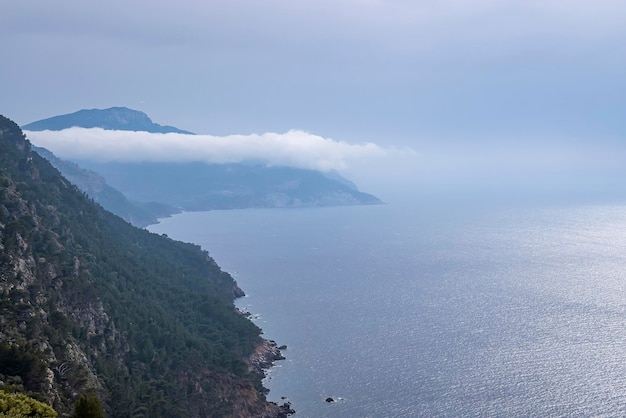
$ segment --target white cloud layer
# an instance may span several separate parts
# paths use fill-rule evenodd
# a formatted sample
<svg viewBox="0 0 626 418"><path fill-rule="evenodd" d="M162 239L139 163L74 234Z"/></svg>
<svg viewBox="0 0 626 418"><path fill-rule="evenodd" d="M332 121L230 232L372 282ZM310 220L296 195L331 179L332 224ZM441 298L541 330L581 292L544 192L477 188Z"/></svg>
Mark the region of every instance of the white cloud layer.
<svg viewBox="0 0 626 418"><path fill-rule="evenodd" d="M566 192L624 195L626 188L622 180L626 174L623 162L626 158L626 147L620 141L565 138L545 136L538 138L497 137L467 140L455 140L448 138L416 140L415 148L386 148L373 143L349 143L311 134L300 130L292 130L285 133L241 134L227 136L170 134L78 128L72 128L60 131L25 131L33 144L47 148L61 158L73 160L180 162L202 161L212 163L231 163L245 161L255 161L276 166L286 166L324 171L335 170L356 183L362 189L389 201L411 195L412 191L473 190L491 190L495 195L504 191L527 190L557 195Z"/></svg>
<svg viewBox="0 0 626 418"><path fill-rule="evenodd" d="M368 160L380 160L412 151L383 148L373 143L353 144L324 137L297 130L292 130L282 134L274 133L243 135L214 136L210 135L189 135L173 133L164 134L143 132L105 130L98 128L89 129L74 127L59 131L26 131L26 135L33 144L49 149L60 158L84 160L109 161L146 161L179 162L200 161L212 163L230 163L246 161L260 161L269 165L288 166L325 171L345 171L353 162L361 164Z"/></svg>

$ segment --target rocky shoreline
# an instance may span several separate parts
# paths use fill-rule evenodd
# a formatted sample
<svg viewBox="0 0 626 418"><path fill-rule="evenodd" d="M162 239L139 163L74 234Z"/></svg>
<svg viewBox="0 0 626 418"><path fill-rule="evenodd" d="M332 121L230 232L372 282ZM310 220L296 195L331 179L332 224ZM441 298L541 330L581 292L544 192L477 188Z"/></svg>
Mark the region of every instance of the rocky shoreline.
<svg viewBox="0 0 626 418"><path fill-rule="evenodd" d="M262 339L248 359L248 367L250 372L261 381L267 376L267 371L273 366L276 361L286 359L282 354L281 349L287 348L284 346L278 347L277 343L272 340ZM281 405L268 401L266 409L261 416L263 418L285 418L297 412L291 407L291 403L287 401ZM264 388L266 393L270 391Z"/></svg>

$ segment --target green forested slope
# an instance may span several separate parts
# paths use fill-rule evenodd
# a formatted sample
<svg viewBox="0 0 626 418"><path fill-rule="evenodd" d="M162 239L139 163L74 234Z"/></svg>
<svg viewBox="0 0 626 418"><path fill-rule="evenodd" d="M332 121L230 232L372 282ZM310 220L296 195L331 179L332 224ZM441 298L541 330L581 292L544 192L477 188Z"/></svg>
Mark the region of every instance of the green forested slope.
<svg viewBox="0 0 626 418"><path fill-rule="evenodd" d="M260 330L235 310L232 301L241 292L231 277L220 269L205 251L194 245L179 242L135 228L95 204L62 176L45 160L31 150L18 126L8 119L0 116L0 375L0 380L14 383L38 399L45 400L61 413L69 411L79 394L95 391L103 401L110 417L254 416L263 414L267 407L257 375L249 372L246 360L260 341Z"/></svg>

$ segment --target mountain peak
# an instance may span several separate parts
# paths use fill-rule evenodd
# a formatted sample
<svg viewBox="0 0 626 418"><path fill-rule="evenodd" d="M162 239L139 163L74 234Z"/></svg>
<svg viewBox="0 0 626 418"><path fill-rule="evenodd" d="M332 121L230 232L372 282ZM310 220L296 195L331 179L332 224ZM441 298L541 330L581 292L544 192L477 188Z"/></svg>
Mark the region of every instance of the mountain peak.
<svg viewBox="0 0 626 418"><path fill-rule="evenodd" d="M85 109L72 113L53 117L36 121L23 126L22 129L33 131L50 130L57 131L73 127L92 128L100 128L108 130L144 131L155 133L174 133L193 134L189 132L170 126L165 126L154 123L146 113L136 110L123 107L113 107L106 109Z"/></svg>

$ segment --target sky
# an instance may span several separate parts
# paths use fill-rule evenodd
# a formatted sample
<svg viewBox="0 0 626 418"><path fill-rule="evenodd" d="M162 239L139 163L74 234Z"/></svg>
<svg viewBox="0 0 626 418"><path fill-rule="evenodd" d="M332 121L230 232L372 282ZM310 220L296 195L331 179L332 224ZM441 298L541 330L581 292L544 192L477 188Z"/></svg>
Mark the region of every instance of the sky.
<svg viewBox="0 0 626 418"><path fill-rule="evenodd" d="M422 0L212 1L112 1L104 2L29 0L0 5L0 36L4 57L0 66L0 112L21 124L86 108L124 106L146 112L155 122L215 137L281 135L296 131L357 147L373 144L380 148L380 177L390 182L393 176L466 179L468 172L486 181L507 177L514 183L521 172L525 177L578 178L601 178L600 185L621 175L619 157L624 155L626 92L626 2L614 0L582 1L455 0L431 1ZM381 190L384 186L374 181L371 158L355 159L350 156L345 159L344 172Z"/></svg>

